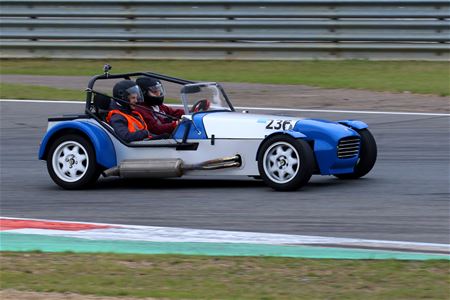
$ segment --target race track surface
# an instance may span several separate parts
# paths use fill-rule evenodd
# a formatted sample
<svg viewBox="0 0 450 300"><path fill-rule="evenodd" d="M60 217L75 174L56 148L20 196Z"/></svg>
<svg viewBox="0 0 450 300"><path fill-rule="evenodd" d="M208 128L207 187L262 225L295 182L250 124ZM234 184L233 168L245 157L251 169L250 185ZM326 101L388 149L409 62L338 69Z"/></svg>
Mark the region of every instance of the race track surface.
<svg viewBox="0 0 450 300"><path fill-rule="evenodd" d="M131 181L123 181L116 179L101 179L96 189L83 191L65 191L56 186L48 175L44 161L37 160L38 145L45 132L48 117L82 112L83 104L0 102L1 122L0 166L1 170L1 216L128 224L281 233L388 240L441 243L450 243L449 210L449 117L437 116L325 113L300 112L282 114L337 120L347 118L364 120L368 123L378 143L379 157L374 169L367 177L353 181L343 181L330 176L314 176L306 187L296 192L286 193L275 192L258 181L237 178L233 180L212 179L196 180L186 179Z"/></svg>

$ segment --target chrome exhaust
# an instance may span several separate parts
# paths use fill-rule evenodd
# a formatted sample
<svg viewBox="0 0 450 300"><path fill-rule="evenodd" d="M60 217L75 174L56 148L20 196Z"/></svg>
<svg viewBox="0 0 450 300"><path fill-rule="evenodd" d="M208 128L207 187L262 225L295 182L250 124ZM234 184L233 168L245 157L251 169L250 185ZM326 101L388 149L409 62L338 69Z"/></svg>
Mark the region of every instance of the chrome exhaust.
<svg viewBox="0 0 450 300"><path fill-rule="evenodd" d="M183 174L183 161L180 159L156 160L152 160L125 160L121 162L118 166L105 170L102 174L106 177L111 176L119 176L122 178L153 178L176 177L181 177Z"/></svg>
<svg viewBox="0 0 450 300"><path fill-rule="evenodd" d="M118 176L122 178L158 178L181 177L186 171L193 170L212 170L235 167L241 166L241 159L239 155L216 159L211 160L196 164L185 165L182 159L152 159L126 160L122 161L118 166L108 169L103 172L103 176L107 177L112 176Z"/></svg>
<svg viewBox="0 0 450 300"><path fill-rule="evenodd" d="M234 155L236 156L216 159L210 160L197 164L190 165L186 165L183 167L187 170L210 170L226 168L235 167L239 167L241 164L241 157L238 155Z"/></svg>

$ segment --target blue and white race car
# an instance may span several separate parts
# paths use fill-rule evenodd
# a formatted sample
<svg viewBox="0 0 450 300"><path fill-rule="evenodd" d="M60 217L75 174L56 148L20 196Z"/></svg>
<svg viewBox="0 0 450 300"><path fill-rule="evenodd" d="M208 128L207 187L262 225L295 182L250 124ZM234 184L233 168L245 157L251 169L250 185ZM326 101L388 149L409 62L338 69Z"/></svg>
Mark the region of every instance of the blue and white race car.
<svg viewBox="0 0 450 300"><path fill-rule="evenodd" d="M179 177L183 175L202 176L216 175L221 176L247 176L263 180L267 185L278 191L295 190L305 185L313 174L332 175L344 179L355 179L367 174L375 164L377 153L376 143L366 124L360 121L346 120L335 122L275 115L251 114L247 112L237 112L221 86L212 82L195 82L148 72L112 74L107 67L104 74L93 77L88 83L85 113L81 115L72 115L49 119L48 128L40 146L39 159L47 161L48 172L55 183L66 189L78 189L93 186L100 176L118 176L122 178L162 178ZM169 139L149 140L128 143L120 139L104 119L113 97L94 89L95 82L104 80L131 79L138 76L148 76L172 85L178 85L185 114ZM211 104L204 112L201 108L206 108L205 99Z"/></svg>

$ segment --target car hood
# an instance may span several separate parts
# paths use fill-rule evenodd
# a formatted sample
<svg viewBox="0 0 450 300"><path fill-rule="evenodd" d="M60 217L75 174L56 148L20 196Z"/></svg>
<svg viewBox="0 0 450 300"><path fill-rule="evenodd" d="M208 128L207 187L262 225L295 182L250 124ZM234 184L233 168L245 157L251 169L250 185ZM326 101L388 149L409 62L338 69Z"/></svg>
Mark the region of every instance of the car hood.
<svg viewBox="0 0 450 300"><path fill-rule="evenodd" d="M292 130L303 133L307 136L314 138L332 135L336 138L340 138L351 135L355 135L355 132L351 129L338 123L324 120L311 119L307 119L295 117L274 115L253 114L249 114L234 112L214 112L205 114L202 119L206 133L209 139L213 134L216 138L261 139L277 131Z"/></svg>

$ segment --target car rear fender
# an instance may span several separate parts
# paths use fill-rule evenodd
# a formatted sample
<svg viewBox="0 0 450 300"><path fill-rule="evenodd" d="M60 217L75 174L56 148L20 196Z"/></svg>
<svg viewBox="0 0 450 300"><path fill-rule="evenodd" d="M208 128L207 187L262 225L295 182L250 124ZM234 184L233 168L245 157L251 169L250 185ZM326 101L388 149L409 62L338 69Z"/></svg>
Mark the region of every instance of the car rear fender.
<svg viewBox="0 0 450 300"><path fill-rule="evenodd" d="M276 135L282 135L284 134L292 136L293 138L300 139L306 139L307 137L307 136L300 132L291 130L280 130L282 131L277 131L265 137L261 142L257 152L256 155L255 159L257 160L262 144L268 139Z"/></svg>
<svg viewBox="0 0 450 300"><path fill-rule="evenodd" d="M361 121L357 120L339 120L338 123L351 128L355 130L360 130L368 128L368 125L365 123Z"/></svg>
<svg viewBox="0 0 450 300"><path fill-rule="evenodd" d="M92 144L95 150L97 163L106 168L110 168L117 165L116 155L114 147L110 137L108 135L100 126L91 122L76 120L64 121L58 123L50 128L45 135L41 143L39 151L39 159L45 160L52 143L58 138L67 134L80 134L89 140Z"/></svg>

